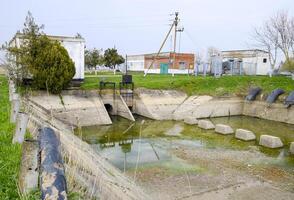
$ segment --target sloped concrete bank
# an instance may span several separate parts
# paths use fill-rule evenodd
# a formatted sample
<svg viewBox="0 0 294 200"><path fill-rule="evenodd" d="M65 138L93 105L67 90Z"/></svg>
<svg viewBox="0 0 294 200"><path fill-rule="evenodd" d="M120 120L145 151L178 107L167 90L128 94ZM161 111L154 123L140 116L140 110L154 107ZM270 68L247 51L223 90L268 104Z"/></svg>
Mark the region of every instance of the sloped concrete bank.
<svg viewBox="0 0 294 200"><path fill-rule="evenodd" d="M71 126L84 126L101 125L112 124L111 120L106 110L102 101L97 92L70 91L72 92L64 92L61 96L48 94L44 92L39 92L29 97L30 101L48 112L54 117Z"/></svg>
<svg viewBox="0 0 294 200"><path fill-rule="evenodd" d="M280 102L269 105L265 102L261 100L250 102L245 101L244 98L236 97L222 97L200 96L192 96L188 97L185 93L171 90L158 90L136 89L135 92L135 98L134 113L156 120L185 120L187 117L200 119L203 118L232 116L245 115L270 120L292 124L294 124L294 107L287 108Z"/></svg>
<svg viewBox="0 0 294 200"><path fill-rule="evenodd" d="M135 120L131 112L121 95L114 94L116 95L110 94L101 94L102 103L111 105L110 115L117 115L123 117L132 121L136 121Z"/></svg>
<svg viewBox="0 0 294 200"><path fill-rule="evenodd" d="M131 199L135 200L146 199L150 199L144 192L142 189L135 185L136 184L121 173L121 172L110 164L96 152L86 143L73 134L71 126L62 122L62 121L50 114L47 109L45 109L29 99L24 100L25 105L25 109L30 115L28 126L28 128L36 139L38 133L37 129L44 126L52 128L58 136L60 140L64 161L66 165L66 175L68 184L74 190L80 191L85 191L85 196L90 199L96 198L101 199Z"/></svg>

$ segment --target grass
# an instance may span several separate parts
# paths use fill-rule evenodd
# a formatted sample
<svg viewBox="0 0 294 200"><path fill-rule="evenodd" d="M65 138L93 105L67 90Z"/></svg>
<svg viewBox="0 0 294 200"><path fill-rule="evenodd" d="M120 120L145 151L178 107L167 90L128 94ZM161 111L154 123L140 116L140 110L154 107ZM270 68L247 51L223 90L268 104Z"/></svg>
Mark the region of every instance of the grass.
<svg viewBox="0 0 294 200"><path fill-rule="evenodd" d="M17 144L12 144L13 133L15 129L15 125L10 123L10 105L8 95L8 85L7 78L0 75L0 200L17 199L29 199L31 200L40 198L40 195L38 191L34 191L29 194L25 197L20 195L18 187L18 176L20 168L21 156L21 145ZM26 134L26 138L30 136L29 134Z"/></svg>
<svg viewBox="0 0 294 200"><path fill-rule="evenodd" d="M214 96L231 95L231 94L244 96L248 91L249 88L258 86L262 88L264 93L269 93L273 90L277 88L284 89L288 93L294 89L294 82L291 78L283 76L275 76L271 78L267 76L224 76L219 78L215 78L211 76L204 77L200 76L177 75L173 77L170 75L150 74L144 77L142 73L133 73L133 79L136 88L159 89L173 89L185 92L189 95L210 95ZM121 75L111 76L112 72L108 73L103 72L102 74L98 73L97 76L93 75L89 76L87 74L84 82L81 87L83 90L95 89L99 88L98 84L100 80L107 81L116 82L118 85L121 80Z"/></svg>
<svg viewBox="0 0 294 200"><path fill-rule="evenodd" d="M8 97L8 85L7 80L4 76L0 76L0 110L1 108L0 117L0 176L0 199L18 199L19 197L18 189L17 185L19 168L21 159L21 145L15 144L17 145L12 145L12 139L15 126L9 122L10 116L10 105Z"/></svg>

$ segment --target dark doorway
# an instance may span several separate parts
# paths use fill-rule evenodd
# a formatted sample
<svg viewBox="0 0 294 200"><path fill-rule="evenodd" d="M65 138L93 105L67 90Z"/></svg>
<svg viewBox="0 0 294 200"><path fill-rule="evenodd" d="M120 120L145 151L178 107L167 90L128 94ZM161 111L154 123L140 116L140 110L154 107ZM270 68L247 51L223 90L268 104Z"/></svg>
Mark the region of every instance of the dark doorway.
<svg viewBox="0 0 294 200"><path fill-rule="evenodd" d="M113 110L113 108L111 104L104 104L105 107L108 113L111 113Z"/></svg>

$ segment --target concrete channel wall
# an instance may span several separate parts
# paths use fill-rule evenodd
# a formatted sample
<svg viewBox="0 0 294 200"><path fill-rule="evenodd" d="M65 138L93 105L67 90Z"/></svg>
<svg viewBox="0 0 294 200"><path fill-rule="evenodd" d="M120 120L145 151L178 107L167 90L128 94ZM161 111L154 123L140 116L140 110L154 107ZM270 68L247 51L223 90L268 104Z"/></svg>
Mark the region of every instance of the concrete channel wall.
<svg viewBox="0 0 294 200"><path fill-rule="evenodd" d="M117 115L123 117L132 121L135 121L134 117L132 113L125 102L121 95L117 95L116 93L115 97L113 94L102 94L101 97L103 103L111 105L111 109L110 114L113 115Z"/></svg>
<svg viewBox="0 0 294 200"><path fill-rule="evenodd" d="M266 102L262 101L255 101L253 102L244 102L243 115L249 116L256 117L263 119L271 120L281 122L292 124L294 124L294 107L287 108L281 103L276 103L269 105Z"/></svg>
<svg viewBox="0 0 294 200"><path fill-rule="evenodd" d="M264 100L258 100L251 102L244 101L244 98L236 97L222 97L200 96L192 96L188 97L185 93L169 90L156 90L138 89L134 92L136 93L134 111L137 114L156 120L183 120L188 117L192 117L199 119L204 118L217 117L234 116L243 115L255 117L292 124L294 124L294 107L287 108L280 102L269 105Z"/></svg>
<svg viewBox="0 0 294 200"><path fill-rule="evenodd" d="M53 116L67 124L77 127L78 126L106 125L112 123L110 118L98 93L92 92L75 91L70 93L69 92L61 94L62 99L57 95L48 95L45 93L39 93L30 97L30 101L41 107L49 112Z"/></svg>
<svg viewBox="0 0 294 200"><path fill-rule="evenodd" d="M142 89L138 89L136 90L135 91L135 104L133 108L133 109L135 113L152 119L159 120L172 120L173 118L173 113L178 107L180 105L184 102L187 97L185 93L172 90L152 90Z"/></svg>
<svg viewBox="0 0 294 200"><path fill-rule="evenodd" d="M50 116L47 110L37 105L30 100L25 101L26 111L30 113L30 118L28 126L31 133L36 137L38 132L36 129L44 126L51 127L58 135L61 145L62 153L67 167L66 172L68 182L72 180L76 184L78 184L88 192L89 198L93 198L93 197L101 199L118 200L128 199L132 200L151 199L144 192L142 189L135 185L135 183L122 174L119 170L114 167L103 158L89 145L73 134L71 127L55 117Z"/></svg>

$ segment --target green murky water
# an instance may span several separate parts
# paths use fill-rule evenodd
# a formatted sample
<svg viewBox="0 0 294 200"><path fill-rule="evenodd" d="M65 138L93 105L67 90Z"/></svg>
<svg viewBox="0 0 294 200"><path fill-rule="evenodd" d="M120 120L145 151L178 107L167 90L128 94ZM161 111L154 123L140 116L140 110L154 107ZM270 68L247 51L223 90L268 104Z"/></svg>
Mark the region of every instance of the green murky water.
<svg viewBox="0 0 294 200"><path fill-rule="evenodd" d="M251 130L258 136L265 134L279 136L285 144L285 148L272 150L258 146L258 141L249 142L245 142L235 139L233 135L225 136L217 134L213 131L202 130L195 125L187 125L182 122L170 121L156 121L136 116L136 122L132 122L120 117L112 117L113 125L103 126L85 127L81 130L75 133L88 143L104 157L121 170L128 170L138 167L159 165L173 171L184 169L189 171L200 170L195 166L190 165L173 155L171 149L177 148L177 146L183 146L191 148L217 149L220 151L228 149L236 151L249 151L253 149L260 152L271 159L272 165L276 165L281 167L294 168L294 157L289 154L289 143L294 141L294 125L287 124L243 116L215 118L211 119L215 124L219 123L231 125L234 129L241 128Z"/></svg>

